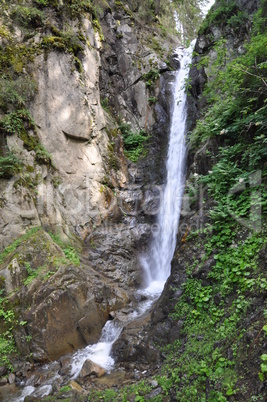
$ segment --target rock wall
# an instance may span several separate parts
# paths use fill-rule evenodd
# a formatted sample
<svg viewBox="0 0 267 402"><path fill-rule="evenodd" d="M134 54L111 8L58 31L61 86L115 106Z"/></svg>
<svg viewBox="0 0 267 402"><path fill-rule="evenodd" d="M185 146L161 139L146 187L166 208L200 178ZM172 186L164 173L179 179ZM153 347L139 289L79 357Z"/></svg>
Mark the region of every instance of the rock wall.
<svg viewBox="0 0 267 402"><path fill-rule="evenodd" d="M0 177L1 198L0 233L0 251L6 250L0 261L0 274L3 279L3 290L8 300L16 305L16 316L27 323L23 328L15 327L14 336L19 351L25 356L31 353L34 361L42 362L51 360L97 340L110 312L136 302L134 291L142 280L142 272L138 259L139 245L145 246L149 240L151 223L155 215L154 195L164 176L164 165L169 121L171 69L163 60L170 57L176 39L163 36L155 21L149 26L139 21L124 7L117 7L112 0L109 7L104 7L97 22L92 15L81 13L78 19L72 19L60 5L41 9L46 21L33 31L29 26L22 28L19 18L12 22L16 28L14 33L9 33L1 43L4 49L13 41L17 47L28 47L34 54L24 66L21 74L27 74L37 87L37 91L26 104L32 119L24 118L23 131L1 132L2 149L6 145L24 165L14 176ZM151 136L146 157L134 164L125 157L122 137L119 128L120 122L128 122L134 131L145 130ZM62 250L70 241L80 253L80 263L75 267L66 259ZM160 55L146 44L147 35L153 36L156 32ZM20 240L32 227L42 227L41 235L33 235L21 245ZM14 7L13 2L10 10L7 5L3 24L8 27ZM61 239L59 248L46 232L53 232ZM144 75L152 70L155 76L148 86ZM15 246L5 249L16 239Z"/></svg>

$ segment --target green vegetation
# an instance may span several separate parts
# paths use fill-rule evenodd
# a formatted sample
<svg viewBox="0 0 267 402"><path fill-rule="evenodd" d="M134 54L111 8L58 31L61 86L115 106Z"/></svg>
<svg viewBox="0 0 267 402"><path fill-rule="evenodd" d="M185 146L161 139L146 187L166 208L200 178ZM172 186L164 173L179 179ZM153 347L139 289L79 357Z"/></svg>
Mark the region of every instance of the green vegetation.
<svg viewBox="0 0 267 402"><path fill-rule="evenodd" d="M267 228L264 214L267 202L266 179L266 158L267 154L265 130L266 124L266 41L265 24L260 10L255 16L251 40L245 44L245 54L234 58L227 53L226 40L223 38L215 44L217 59L210 60L206 55L200 61L200 66L205 65L209 72L208 79L203 95L207 102L207 107L190 138L191 147L196 150L204 143L207 144L207 154L212 160L212 169L206 174L197 178L198 183L206 184L207 200L213 200L213 206L209 210L209 221L202 230L192 234L187 240L189 249L192 244L202 251L202 257L187 266L187 279L183 286L183 293L175 307L172 317L174 321L182 321L183 325L179 340L168 346L164 351L167 357L163 372L165 376L158 380L168 392L175 390L177 401L221 401L245 399L263 401L265 397L257 396L242 377L248 375L246 370L250 370L250 377L255 378L255 368L251 366L251 360L258 362L258 378L264 382L266 366L265 354L260 355L266 335L263 329L266 325L263 316L263 308L267 306L264 301L258 319L250 319L267 289L267 279L261 255L266 248ZM237 26L245 16L239 12L235 4L227 2L220 2L220 7L212 11L201 30L207 32L211 23L223 26ZM246 338L249 328L254 331L258 345L249 345ZM218 151L214 145L215 141L219 144Z"/></svg>
<svg viewBox="0 0 267 402"><path fill-rule="evenodd" d="M10 245L6 247L2 253L0 255L0 264L4 262L8 255L15 251L23 242L28 240L29 239L41 230L41 227L33 227L33 228L28 230L27 232L16 240Z"/></svg>
<svg viewBox="0 0 267 402"><path fill-rule="evenodd" d="M7 155L3 156L0 156L0 178L3 178L8 179L22 170L22 165L23 167L21 160L17 158L17 156L10 151L8 151Z"/></svg>
<svg viewBox="0 0 267 402"><path fill-rule="evenodd" d="M12 333L14 326L18 324L15 315L14 311L6 298L2 296L2 289L0 292L0 324L1 328L0 341L0 365L6 365L12 371L12 366L10 362L9 356L17 352L14 339Z"/></svg>
<svg viewBox="0 0 267 402"><path fill-rule="evenodd" d="M151 386L145 381L141 381L136 384L124 387L115 391L115 390L111 389L107 389L104 391L98 391L92 390L88 396L88 401L97 401L102 400L106 402L113 402L117 401L126 402L132 400L136 402L143 402L146 400L144 395L148 395L152 390ZM160 401L163 399L157 397L150 400L156 401Z"/></svg>
<svg viewBox="0 0 267 402"><path fill-rule="evenodd" d="M32 99L37 89L36 83L29 77L25 77L23 76L19 77L15 80L10 80L7 76L3 75L0 79L0 108L5 111L7 111L9 107L14 107L21 108L25 107L26 103Z"/></svg>
<svg viewBox="0 0 267 402"><path fill-rule="evenodd" d="M62 240L60 236L56 234L50 233L50 236L53 240L56 243L61 247L66 257L66 259L70 261L73 265L78 266L80 265L80 260L78 255L75 249L71 244L66 242Z"/></svg>
<svg viewBox="0 0 267 402"><path fill-rule="evenodd" d="M138 133L132 131L130 123L122 122L119 124L119 128L122 134L124 141L125 153L128 158L133 162L138 162L139 158L144 157L146 156L146 152L145 148L144 143L148 141L149 138L144 130L142 130Z"/></svg>
<svg viewBox="0 0 267 402"><path fill-rule="evenodd" d="M264 270L259 263L259 254L266 243L266 229L259 233L250 234L246 240L237 241L232 225L227 222L219 229L215 229L209 236L209 242L203 245L207 239L206 235L198 245L198 247L204 247L206 252L203 258L187 269L188 278L183 287L184 291L171 318L184 321L180 342L169 346L165 351L168 357L164 370L169 389L175 387L177 400L182 401L215 400L226 401L229 396L234 395L239 391L238 386L240 362L245 359L247 354L245 338L247 330L243 320L253 311L253 302L256 296L260 297L267 291L267 281ZM205 262L212 256L215 262L202 280L198 274ZM237 226L234 231L242 231ZM232 241L236 241L235 245L231 247ZM244 394L247 389L243 389Z"/></svg>
<svg viewBox="0 0 267 402"><path fill-rule="evenodd" d="M147 73L143 74L143 76L142 77L145 82L147 87L151 87L159 77L160 75L158 71L154 69L152 69Z"/></svg>
<svg viewBox="0 0 267 402"><path fill-rule="evenodd" d="M36 8L35 7L23 6L18 5L11 13L11 17L13 20L15 22L20 26L27 28L33 28L35 29L40 27L44 25L45 16L44 16L43 12Z"/></svg>

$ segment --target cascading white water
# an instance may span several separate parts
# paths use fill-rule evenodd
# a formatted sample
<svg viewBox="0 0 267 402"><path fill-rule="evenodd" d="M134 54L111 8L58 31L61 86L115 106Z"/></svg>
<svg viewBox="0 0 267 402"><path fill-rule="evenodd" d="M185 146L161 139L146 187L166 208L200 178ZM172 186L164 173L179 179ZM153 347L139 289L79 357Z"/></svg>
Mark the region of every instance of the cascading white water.
<svg viewBox="0 0 267 402"><path fill-rule="evenodd" d="M171 124L168 153L166 166L167 174L166 184L164 188L157 221L158 225L158 231L154 237L149 251L147 255L141 257L141 261L146 277L145 279L148 292L155 293L161 291L170 273L170 268L176 244L176 238L180 214L183 193L185 165L186 145L185 141L186 119L186 101L187 97L185 87L185 81L188 76L193 49L195 42L194 40L188 49L177 48L177 52L180 58L181 66L175 75L175 80L173 85L174 103Z"/></svg>

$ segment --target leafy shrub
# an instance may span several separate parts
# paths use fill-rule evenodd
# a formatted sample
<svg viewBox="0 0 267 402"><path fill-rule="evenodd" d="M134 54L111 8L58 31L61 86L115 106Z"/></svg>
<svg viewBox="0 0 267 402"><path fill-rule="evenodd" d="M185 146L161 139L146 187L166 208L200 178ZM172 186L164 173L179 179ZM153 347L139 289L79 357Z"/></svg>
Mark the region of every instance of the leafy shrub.
<svg viewBox="0 0 267 402"><path fill-rule="evenodd" d="M4 156L0 156L0 178L4 178L7 179L11 177L17 173L22 170L22 164L21 160L18 159L16 155L9 151L8 155Z"/></svg>
<svg viewBox="0 0 267 402"><path fill-rule="evenodd" d="M37 90L37 86L36 82L31 79L32 78L22 76L17 78L16 80L10 80L7 76L3 76L0 80L0 108L6 111L9 106L14 106L19 108L24 107L26 102L32 99Z"/></svg>
<svg viewBox="0 0 267 402"><path fill-rule="evenodd" d="M34 128L35 124L28 110L24 109L23 109L7 114L0 121L0 131L1 131L8 135L17 133L18 135L24 131L25 129L25 124L27 124L29 128Z"/></svg>
<svg viewBox="0 0 267 402"><path fill-rule="evenodd" d="M222 0L214 5L209 11L207 16L202 24L200 28L199 33L202 34L213 25L221 25L225 24L228 20L239 12L239 9L235 1L230 3L229 4L227 0Z"/></svg>
<svg viewBox="0 0 267 402"><path fill-rule="evenodd" d="M33 4L42 9L43 8L47 7L48 5L49 7L49 0L33 0Z"/></svg>
<svg viewBox="0 0 267 402"><path fill-rule="evenodd" d="M20 26L28 28L36 28L40 27L44 25L44 20L45 18L43 12L38 9L34 7L21 6L17 6L11 15L12 19L20 25Z"/></svg>
<svg viewBox="0 0 267 402"><path fill-rule="evenodd" d="M35 157L36 161L42 164L52 164L51 156L44 147L40 144L36 147L35 152Z"/></svg>
<svg viewBox="0 0 267 402"><path fill-rule="evenodd" d="M148 87L152 86L159 77L160 76L159 71L155 69L151 69L148 73L143 74L143 76L142 77Z"/></svg>
<svg viewBox="0 0 267 402"><path fill-rule="evenodd" d="M137 162L140 157L145 156L146 152L145 151L144 144L148 139L149 138L144 130L142 130L138 133L133 132L129 123L120 122L119 126L119 130L120 128L124 141L124 146L126 151L125 153L128 158L133 162Z"/></svg>

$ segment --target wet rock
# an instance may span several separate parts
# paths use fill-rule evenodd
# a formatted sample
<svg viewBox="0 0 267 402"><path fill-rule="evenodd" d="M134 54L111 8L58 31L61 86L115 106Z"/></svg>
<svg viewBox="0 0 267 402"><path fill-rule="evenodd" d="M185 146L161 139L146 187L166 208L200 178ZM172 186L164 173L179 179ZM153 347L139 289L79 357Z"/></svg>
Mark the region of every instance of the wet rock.
<svg viewBox="0 0 267 402"><path fill-rule="evenodd" d="M102 377L106 372L106 370L104 368L90 360L91 359L87 359L84 364L78 377L78 381L86 379L85 378L90 376L93 375L99 378L100 377Z"/></svg>
<svg viewBox="0 0 267 402"><path fill-rule="evenodd" d="M8 378L7 377L3 377L1 378L0 379L0 386L5 386L8 382Z"/></svg>
<svg viewBox="0 0 267 402"><path fill-rule="evenodd" d="M33 395L29 395L24 398L24 402L38 402L40 399L37 397L31 396Z"/></svg>
<svg viewBox="0 0 267 402"><path fill-rule="evenodd" d="M7 374L8 370L6 366L0 366L0 377L1 377Z"/></svg>
<svg viewBox="0 0 267 402"><path fill-rule="evenodd" d="M218 306L219 306L222 300L221 294L219 293L218 293L214 295L214 303Z"/></svg>
<svg viewBox="0 0 267 402"><path fill-rule="evenodd" d="M170 61L170 65L172 69L176 70L180 69L180 61L177 53L175 53L171 56Z"/></svg>
<svg viewBox="0 0 267 402"><path fill-rule="evenodd" d="M59 364L60 362L61 367L59 371L59 374L64 377L66 376L70 376L72 368L71 365L71 356L64 356L59 359Z"/></svg>
<svg viewBox="0 0 267 402"><path fill-rule="evenodd" d="M9 384L14 384L16 379L16 378L14 373L10 373L8 376L8 380Z"/></svg>

